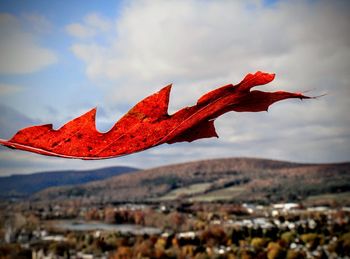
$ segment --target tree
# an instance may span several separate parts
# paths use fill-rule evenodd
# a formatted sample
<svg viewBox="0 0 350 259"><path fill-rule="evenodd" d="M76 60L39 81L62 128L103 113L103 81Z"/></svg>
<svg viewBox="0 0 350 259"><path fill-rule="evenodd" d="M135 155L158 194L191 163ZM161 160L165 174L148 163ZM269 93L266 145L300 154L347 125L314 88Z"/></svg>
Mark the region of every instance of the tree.
<svg viewBox="0 0 350 259"><path fill-rule="evenodd" d="M284 259L286 256L286 252L278 243L274 242L269 242L267 250L268 250L267 255L268 259Z"/></svg>

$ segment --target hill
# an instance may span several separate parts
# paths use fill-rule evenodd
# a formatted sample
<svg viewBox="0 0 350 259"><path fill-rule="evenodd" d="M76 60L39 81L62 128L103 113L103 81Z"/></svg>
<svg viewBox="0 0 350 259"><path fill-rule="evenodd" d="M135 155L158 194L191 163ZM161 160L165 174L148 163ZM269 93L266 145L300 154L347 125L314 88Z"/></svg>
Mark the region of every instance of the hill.
<svg viewBox="0 0 350 259"><path fill-rule="evenodd" d="M105 180L92 182L82 185L47 189L35 195L32 200L41 201L48 200L63 201L82 198L86 202L96 203L162 201L180 200L185 201L224 201L247 202L258 202L263 203L283 201L297 201L312 196L330 193L343 193L350 190L350 163L324 164L306 164L250 158L231 158L227 159L221 159L198 161L155 168L117 176Z"/></svg>
<svg viewBox="0 0 350 259"><path fill-rule="evenodd" d="M66 171L60 171L44 172L26 175L15 175L3 177L0 177L0 198L19 198L26 197L34 193L50 187L56 186L75 185L108 178L114 176L138 170L138 169L130 167L111 167L107 168L81 171L68 170Z"/></svg>

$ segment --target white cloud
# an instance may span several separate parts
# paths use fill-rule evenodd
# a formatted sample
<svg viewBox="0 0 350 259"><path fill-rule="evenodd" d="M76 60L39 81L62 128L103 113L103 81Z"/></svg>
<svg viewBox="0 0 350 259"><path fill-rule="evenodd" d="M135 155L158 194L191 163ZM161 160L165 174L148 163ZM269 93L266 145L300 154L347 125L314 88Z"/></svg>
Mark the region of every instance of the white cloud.
<svg viewBox="0 0 350 259"><path fill-rule="evenodd" d="M78 38L86 38L91 37L95 35L95 31L91 28L82 25L77 23L75 23L68 25L66 28L67 32L71 35Z"/></svg>
<svg viewBox="0 0 350 259"><path fill-rule="evenodd" d="M28 28L29 29L35 32L40 33L46 33L51 32L52 26L52 25L48 19L44 16L36 13L26 13L21 16L25 22Z"/></svg>
<svg viewBox="0 0 350 259"><path fill-rule="evenodd" d="M94 37L95 36L101 32L105 32L109 30L111 26L110 22L106 19L95 13L92 13L85 16L82 23L73 23L66 26L66 30L71 36L82 39Z"/></svg>
<svg viewBox="0 0 350 259"><path fill-rule="evenodd" d="M113 81L113 86L105 88L107 99L112 103L134 104L142 98L170 82L174 83L171 98L170 111L173 112L185 105L192 105L201 94L223 84L239 82L246 73L260 70L275 72L277 76L275 82L260 89L282 89L292 91L304 91L312 89L310 95L329 94L317 100L295 101L287 101L273 105L268 113L251 114L247 113L231 113L217 120L216 124L221 137L220 142L213 140L191 143L192 159L226 154L252 156L270 156L275 158L305 161L330 161L345 160L350 157L350 140L349 136L350 120L348 115L350 87L350 39L348 32L349 18L348 14L349 6L346 2L306 1L281 1L270 7L264 6L260 1L141 1L134 1L125 7L115 22L116 26L105 35L105 42L101 43L101 36L93 40L73 44L71 49L76 56L85 62L87 75L98 85L106 79ZM183 145L170 147L177 153L176 159L183 158ZM211 148L202 149L204 143L210 143Z"/></svg>
<svg viewBox="0 0 350 259"><path fill-rule="evenodd" d="M8 84L4 83L0 83L0 95L6 95L16 93L22 90L22 87L21 87L17 85Z"/></svg>
<svg viewBox="0 0 350 259"><path fill-rule="evenodd" d="M85 24L91 26L91 27L104 32L109 30L111 26L110 21L96 13L92 13L85 16L84 20Z"/></svg>
<svg viewBox="0 0 350 259"><path fill-rule="evenodd" d="M190 95L202 92L198 88L208 82L218 84L240 80L245 73L262 69L276 72L281 83L289 88L297 84L312 88L319 84L320 76L330 72L343 76L349 69L349 58L347 30L348 19L345 11L322 2L311 4L307 2L282 2L272 9L253 2L248 5L243 2L235 1L209 2L195 1L135 1L124 9L121 15L116 21L114 32L109 32L107 44L99 44L100 36L93 42L82 42L72 45L72 51L86 63L88 77L95 79L110 79L125 84L127 88L133 87L138 94L134 94L128 99L136 101L148 92L144 87L160 88L161 84L175 81L177 88L189 90L187 86L192 84L197 90L189 89ZM125 100L125 96L118 98Z"/></svg>
<svg viewBox="0 0 350 259"><path fill-rule="evenodd" d="M0 17L0 74L21 74L34 72L56 62L57 58L55 54L52 50L42 47L37 43L34 34L24 31L20 24L20 21L13 15L2 13Z"/></svg>

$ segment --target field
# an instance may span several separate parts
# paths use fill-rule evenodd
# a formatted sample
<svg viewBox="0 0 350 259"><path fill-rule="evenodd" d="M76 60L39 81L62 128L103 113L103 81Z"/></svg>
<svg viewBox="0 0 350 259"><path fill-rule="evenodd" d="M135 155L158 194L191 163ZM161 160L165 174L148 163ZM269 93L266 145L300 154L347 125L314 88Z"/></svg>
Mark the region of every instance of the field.
<svg viewBox="0 0 350 259"><path fill-rule="evenodd" d="M345 192L341 193L337 193L327 194L315 195L307 197L304 202L306 203L304 204L313 205L332 204L350 204L350 192Z"/></svg>
<svg viewBox="0 0 350 259"><path fill-rule="evenodd" d="M195 195L199 193L202 193L208 189L211 185L210 183L201 183L199 184L195 184L189 185L185 187L175 189L169 192L165 195L153 200L163 201L170 200L175 200L181 198L185 196L190 196Z"/></svg>

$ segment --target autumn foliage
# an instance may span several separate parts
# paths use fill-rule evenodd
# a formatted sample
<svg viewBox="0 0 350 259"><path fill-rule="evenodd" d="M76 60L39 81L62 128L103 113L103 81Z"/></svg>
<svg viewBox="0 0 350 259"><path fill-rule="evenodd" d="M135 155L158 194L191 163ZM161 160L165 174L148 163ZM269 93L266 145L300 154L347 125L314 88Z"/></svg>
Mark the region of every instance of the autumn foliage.
<svg viewBox="0 0 350 259"><path fill-rule="evenodd" d="M290 98L310 98L299 93L292 93L283 91L271 92L265 92L257 90L250 90L255 86L267 84L274 79L274 75L258 71L254 74L248 74L239 84L223 86L200 97L194 106L184 108L171 115L168 114L168 105L171 85L166 86L158 92L144 99L136 105L126 114L106 133L97 132L95 125L96 108L91 110L83 115L69 122L57 130L53 129L51 124L29 127L21 130L9 140L0 140L0 144L9 147L51 156L55 156L67 158L94 159L103 159L126 155L166 143L170 144L185 141L189 142L203 138L218 137L214 125L214 120L223 114L231 111L240 112L255 112L266 111L270 105L278 101Z"/></svg>

